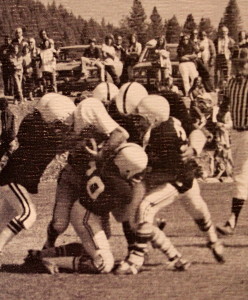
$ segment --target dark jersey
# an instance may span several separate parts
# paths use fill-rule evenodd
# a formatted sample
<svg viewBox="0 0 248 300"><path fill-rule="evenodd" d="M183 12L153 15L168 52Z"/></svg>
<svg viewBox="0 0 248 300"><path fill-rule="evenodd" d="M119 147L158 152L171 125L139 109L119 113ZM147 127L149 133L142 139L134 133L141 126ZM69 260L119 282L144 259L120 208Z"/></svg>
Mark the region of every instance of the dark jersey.
<svg viewBox="0 0 248 300"><path fill-rule="evenodd" d="M181 159L181 147L188 144L188 142L186 134L180 123L177 119L170 117L168 121L161 123L161 125L151 131L149 143L146 149L148 156L148 164L152 171L148 178L153 178L156 183L156 173L163 174L164 182L169 182L176 186L180 192L183 192L190 188L191 188L194 176L194 172L196 165L193 160L186 163Z"/></svg>
<svg viewBox="0 0 248 300"><path fill-rule="evenodd" d="M97 168L96 163L92 161L88 163L88 168L86 174L83 179L82 189L80 193L79 201L85 208L94 213L98 215L103 215L122 205L130 203L131 199L132 187L127 181L120 177L118 168L115 166L113 162L110 162L102 168Z"/></svg>
<svg viewBox="0 0 248 300"><path fill-rule="evenodd" d="M136 115L131 115L127 116L120 114L116 106L115 102L112 102L108 110L109 113L112 118L129 133L129 137L128 142L130 142L138 144L138 145L143 146L143 138L147 128L143 128L143 129L137 126L138 122L138 119L143 117Z"/></svg>
<svg viewBox="0 0 248 300"><path fill-rule="evenodd" d="M57 153L58 142L59 142L53 131L47 127L46 123L43 121L39 112L35 111L34 113L25 117L20 126L17 137L19 144L19 148L14 153L3 170L0 175L0 185L4 185L12 182L20 184L26 188L29 193L38 193L38 185L41 177L48 164L50 163Z"/></svg>

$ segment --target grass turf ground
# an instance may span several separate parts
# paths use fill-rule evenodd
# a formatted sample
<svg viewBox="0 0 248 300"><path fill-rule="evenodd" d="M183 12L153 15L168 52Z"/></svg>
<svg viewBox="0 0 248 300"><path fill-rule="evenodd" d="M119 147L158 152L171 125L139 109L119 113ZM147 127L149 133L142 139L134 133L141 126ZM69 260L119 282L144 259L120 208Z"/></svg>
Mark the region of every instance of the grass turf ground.
<svg viewBox="0 0 248 300"><path fill-rule="evenodd" d="M248 206L243 209L236 234L232 237L224 239L226 247L226 262L223 266L216 263L210 251L205 246L205 240L191 219L177 201L159 214L166 218L168 222L165 230L179 250L193 263L187 272L173 272L165 269L165 260L162 254L156 250L151 251L148 262L141 273L135 276L116 276L112 274L104 275L72 274L59 274L55 275L23 273L17 265L22 263L28 249L33 248L39 249L43 244L45 237L46 227L51 217L55 187L55 183L42 183L40 187L40 193L33 198L38 210L38 220L31 230L25 231L8 245L1 261L4 265L0 273L0 299L6 300L11 299L29 300L34 299L75 299L96 300L100 299L123 300L136 300L140 299L153 300L177 299L192 300L230 300L246 300L248 293L248 253L247 226ZM209 206L214 222L224 222L230 211L230 198L232 185L224 183L202 184L203 194ZM112 222L112 234L111 243L116 260L121 259L126 255L125 241L119 224ZM58 240L58 244L77 240L72 228L69 228L63 236Z"/></svg>

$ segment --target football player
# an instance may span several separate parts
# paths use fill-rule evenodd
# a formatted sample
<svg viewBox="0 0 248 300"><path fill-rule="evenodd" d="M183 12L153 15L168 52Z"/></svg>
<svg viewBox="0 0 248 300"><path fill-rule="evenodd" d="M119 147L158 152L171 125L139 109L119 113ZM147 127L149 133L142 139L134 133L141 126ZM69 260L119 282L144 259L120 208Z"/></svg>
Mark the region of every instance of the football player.
<svg viewBox="0 0 248 300"><path fill-rule="evenodd" d="M128 133L111 118L104 107L103 103L108 106L118 92L118 88L113 84L104 82L97 86L93 93L98 98L88 98L82 101L77 107L74 114L74 131L79 140L74 148L69 154L68 163L61 173L59 177L56 191L55 204L53 213L53 217L48 227L47 234L47 239L44 245L44 248L54 247L57 237L65 231L69 225L71 209L74 202L78 199L83 180L84 180L86 170L90 161L92 160L94 155L97 154L97 159L108 159L109 156L113 155L116 148L128 138ZM101 144L101 152L98 151L99 144Z"/></svg>
<svg viewBox="0 0 248 300"><path fill-rule="evenodd" d="M156 213L162 208L173 202L180 195L179 199L199 227L201 231L206 232L210 247L217 261L223 262L223 246L218 239L215 229L212 223L210 213L207 206L200 193L200 189L197 181L194 176L196 163L190 158L201 152L206 140L204 134L199 130L194 130L188 138L179 121L173 118L169 118L169 106L166 100L159 96L150 95L141 100L135 110L140 115L144 117L150 124L150 137L146 150L149 160L148 166L152 171L146 175L144 187L146 191L144 198L137 209L138 215L138 222L132 225L136 232L134 244L124 262L122 262L115 272L118 274L137 274L140 270L144 262L144 256L147 250L147 242L153 240L154 236L162 236L159 229L154 232L153 220ZM184 268L184 264L171 246L164 239L159 248L176 264L180 262L180 268ZM163 113L166 106L167 114Z"/></svg>
<svg viewBox="0 0 248 300"><path fill-rule="evenodd" d="M3 251L4 246L15 236L20 233L23 229L29 229L34 223L36 219L36 210L29 194L34 194L38 192L38 185L41 177L45 169L55 156L56 154L63 153L67 147L68 136L73 124L73 113L76 107L69 98L62 96L59 99L50 94L40 99L34 112L26 116L22 122L17 136L19 147L13 154L0 174L0 186L1 200L6 203L12 208L15 215L0 232L0 252Z"/></svg>
<svg viewBox="0 0 248 300"><path fill-rule="evenodd" d="M58 267L80 272L109 273L113 269L114 263L114 258L106 235L102 223L102 218L107 214L117 208L127 205L132 198L133 186L138 185L143 177L143 173L146 168L148 160L146 153L139 145L132 143L124 143L118 148L114 157L109 159L107 164L98 168L96 161L90 161L83 180L79 198L74 204L71 213L71 222L82 243L82 247L80 251L77 244L70 244L65 247L61 247L45 249L41 251L30 251L29 255L26 260L26 263L39 260L48 267L50 263L49 271L53 273L57 271ZM53 262L53 268L50 267ZM73 257L76 253L77 257ZM54 257L48 259L46 257ZM67 255L67 257L62 256Z"/></svg>

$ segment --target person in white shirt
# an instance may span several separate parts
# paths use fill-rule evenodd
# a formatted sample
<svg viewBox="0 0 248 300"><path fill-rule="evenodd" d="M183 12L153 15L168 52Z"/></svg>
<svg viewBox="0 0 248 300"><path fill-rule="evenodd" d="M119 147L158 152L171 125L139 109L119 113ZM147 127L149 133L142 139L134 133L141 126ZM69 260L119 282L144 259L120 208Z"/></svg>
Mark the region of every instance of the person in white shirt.
<svg viewBox="0 0 248 300"><path fill-rule="evenodd" d="M213 41L209 38L208 37L206 32L205 31L201 31L199 34L200 42L199 40L200 52L200 56L203 63L209 73L209 79L213 87L214 83L214 67L216 56L216 52Z"/></svg>
<svg viewBox="0 0 248 300"><path fill-rule="evenodd" d="M137 63L142 50L142 46L137 40L137 35L135 34L131 34L129 41L130 44L126 52L126 62L127 66L128 76L129 81L133 79L133 66Z"/></svg>
<svg viewBox="0 0 248 300"><path fill-rule="evenodd" d="M117 85L117 87L120 83L120 80L118 75L117 74L115 67L116 52L114 46L114 39L112 35L109 35L105 37L105 42L102 46L102 50L103 54L105 69L109 74L112 77L113 83Z"/></svg>
<svg viewBox="0 0 248 300"><path fill-rule="evenodd" d="M42 72L42 76L44 88L44 92L46 93L48 92L49 82L52 87L52 92L57 92L56 75L56 61L57 51L53 48L52 48L50 43L47 39L44 43L44 47L40 52L40 57L41 61L40 62L40 71Z"/></svg>

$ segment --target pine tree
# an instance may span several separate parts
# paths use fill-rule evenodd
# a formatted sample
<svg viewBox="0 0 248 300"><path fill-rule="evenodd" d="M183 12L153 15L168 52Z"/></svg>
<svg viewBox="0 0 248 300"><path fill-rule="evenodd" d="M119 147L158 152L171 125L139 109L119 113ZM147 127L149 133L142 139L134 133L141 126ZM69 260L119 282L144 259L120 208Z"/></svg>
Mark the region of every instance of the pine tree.
<svg viewBox="0 0 248 300"><path fill-rule="evenodd" d="M223 22L225 26L227 26L229 30L229 35L236 40L238 40L238 34L242 29L242 22L240 14L240 11L236 0L230 0L225 10Z"/></svg>
<svg viewBox="0 0 248 300"><path fill-rule="evenodd" d="M152 37L156 37L160 36L164 33L163 31L164 27L163 29L162 19L160 15L157 10L156 5L153 9L152 13L150 17L151 21L150 27L151 35Z"/></svg>
<svg viewBox="0 0 248 300"><path fill-rule="evenodd" d="M168 43L178 43L179 41L181 30L181 28L175 15L169 20L168 19L168 24L166 34L166 39Z"/></svg>
<svg viewBox="0 0 248 300"><path fill-rule="evenodd" d="M194 18L192 14L189 14L187 17L183 27L183 31L188 34L191 34L194 29L198 27L197 26L194 20Z"/></svg>
<svg viewBox="0 0 248 300"><path fill-rule="evenodd" d="M133 3L133 5L131 9L130 15L128 18L128 25L133 32L137 33L139 41L145 44L146 36L146 32L147 26L145 22L145 21L147 17L145 13L144 9L140 0L134 0Z"/></svg>
<svg viewBox="0 0 248 300"><path fill-rule="evenodd" d="M213 32L214 29L211 23L211 22L210 18L206 18L202 17L199 24L199 31L204 31L209 35L207 36L211 36Z"/></svg>

